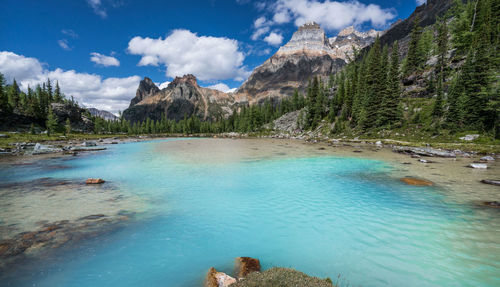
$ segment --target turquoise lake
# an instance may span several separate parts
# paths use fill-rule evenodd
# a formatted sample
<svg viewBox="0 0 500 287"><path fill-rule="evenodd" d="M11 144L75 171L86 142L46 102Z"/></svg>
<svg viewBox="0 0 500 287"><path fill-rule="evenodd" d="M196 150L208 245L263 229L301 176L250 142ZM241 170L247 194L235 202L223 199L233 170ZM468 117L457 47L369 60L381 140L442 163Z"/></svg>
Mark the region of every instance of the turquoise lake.
<svg viewBox="0 0 500 287"><path fill-rule="evenodd" d="M232 275L234 257L248 256L260 259L264 269L276 266L294 268L313 276L338 280L346 286L500 286L500 213L498 209L482 209L448 197L449 190L442 186L420 187L404 185L395 175L402 170L389 161L307 148L304 152L299 145L266 145L238 140L182 139L170 139L154 141L109 145L106 151L74 157L48 159L35 165L19 166L2 165L0 169L0 181L5 182L28 181L43 177L84 181L87 177L100 177L126 194L137 196L145 202L136 219L117 231L81 242L75 248L58 251L45 263L14 270L0 286L201 286L205 275L210 266ZM63 168L44 168L56 164Z"/></svg>

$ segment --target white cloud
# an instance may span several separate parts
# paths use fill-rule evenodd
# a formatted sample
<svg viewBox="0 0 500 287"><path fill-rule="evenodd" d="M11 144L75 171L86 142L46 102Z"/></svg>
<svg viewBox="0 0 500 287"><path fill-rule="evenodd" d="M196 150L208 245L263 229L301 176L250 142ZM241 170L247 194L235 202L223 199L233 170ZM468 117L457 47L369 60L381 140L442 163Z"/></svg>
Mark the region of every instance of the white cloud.
<svg viewBox="0 0 500 287"><path fill-rule="evenodd" d="M103 67L114 66L119 66L120 64L119 60L114 57L110 56L108 56L95 52L94 52L90 54L91 56L90 60L98 65L105 66Z"/></svg>
<svg viewBox="0 0 500 287"><path fill-rule="evenodd" d="M372 4L366 5L356 0L344 2L326 0L322 2L315 0L278 0L273 7L273 21L278 24L288 22L293 20L297 27L307 22L312 21L316 22L326 29L331 30L338 30L350 25L358 25L369 21L374 27L382 27L387 25L388 21L392 19L396 16L392 9L383 9L378 5Z"/></svg>
<svg viewBox="0 0 500 287"><path fill-rule="evenodd" d="M70 48L68 41L65 39L60 39L62 40L58 40L58 43L60 47L64 50L69 51L71 50L71 46Z"/></svg>
<svg viewBox="0 0 500 287"><path fill-rule="evenodd" d="M155 84L160 88L158 89L163 89L167 87L170 83L169 81L165 81L167 82L159 83Z"/></svg>
<svg viewBox="0 0 500 287"><path fill-rule="evenodd" d="M255 28L259 28L265 25L266 25L267 22L266 17L263 16L258 18L254 21L254 26Z"/></svg>
<svg viewBox="0 0 500 287"><path fill-rule="evenodd" d="M200 36L187 30L175 30L163 40L163 38L153 39L148 37L144 38L137 36L130 40L128 47L128 52L135 55L140 55L141 59L137 65L141 66L154 65L152 66L165 65L166 69L166 76L171 77L182 76L186 74L193 74L201 80L216 80L233 79L239 81L243 80L251 73L242 65L245 58L244 53L239 50L238 41L223 37Z"/></svg>
<svg viewBox="0 0 500 287"><path fill-rule="evenodd" d="M278 46L282 43L283 39L283 36L280 34L274 33L276 32L271 32L269 35L264 38L264 41L268 43L270 45L274 46Z"/></svg>
<svg viewBox="0 0 500 287"><path fill-rule="evenodd" d="M257 29L256 29L252 35L251 34L251 39L255 41L256 40L268 32L269 32L270 28L268 27L262 27Z"/></svg>
<svg viewBox="0 0 500 287"><path fill-rule="evenodd" d="M102 6L101 0L87 0L87 2L91 7L93 9L94 13L98 15L102 18L106 18L107 16L107 14L105 10Z"/></svg>
<svg viewBox="0 0 500 287"><path fill-rule="evenodd" d="M217 83L217 84L209 86L206 88L214 89L225 93L232 92L236 89L233 88L232 90L230 87L223 83Z"/></svg>
<svg viewBox="0 0 500 287"><path fill-rule="evenodd" d="M417 5L421 5L426 3L428 1L424 0L416 0Z"/></svg>
<svg viewBox="0 0 500 287"><path fill-rule="evenodd" d="M75 70L63 70L58 68L54 70L47 70L38 59L27 57L10 52L4 51L0 53L0 72L4 74L9 83L15 78L23 90L26 91L28 86L34 87L38 84L45 81L49 78L54 82L58 81L62 91L68 96L74 96L78 102L88 107L94 107L100 109L108 110L115 113L119 110L123 110L128 107L131 99L135 96L135 92L141 79L139 76L133 76L122 78L102 78L100 75L76 72Z"/></svg>

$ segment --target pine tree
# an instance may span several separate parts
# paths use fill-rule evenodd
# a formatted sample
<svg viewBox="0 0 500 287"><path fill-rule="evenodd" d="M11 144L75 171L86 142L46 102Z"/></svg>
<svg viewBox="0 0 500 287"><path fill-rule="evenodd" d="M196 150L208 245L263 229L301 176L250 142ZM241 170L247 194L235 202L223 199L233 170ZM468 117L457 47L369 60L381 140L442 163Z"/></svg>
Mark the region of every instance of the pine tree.
<svg viewBox="0 0 500 287"><path fill-rule="evenodd" d="M440 22L440 23L438 27L438 39L437 46L438 58L437 69L439 76L443 79L447 78L446 77L445 71L446 65L446 59L448 51L448 37L449 39L447 23L445 19L441 19L437 21Z"/></svg>
<svg viewBox="0 0 500 287"><path fill-rule="evenodd" d="M422 56L420 53L418 46L422 32L422 28L419 25L420 21L417 15L413 22L413 28L410 35L411 39L410 40L407 57L406 62L404 69L404 75L407 76L418 70L422 62Z"/></svg>
<svg viewBox="0 0 500 287"><path fill-rule="evenodd" d="M58 81L57 80L56 85L54 93L54 101L59 103L62 102L63 98Z"/></svg>
<svg viewBox="0 0 500 287"><path fill-rule="evenodd" d="M52 109L52 108L49 107L49 109L46 122L47 133L48 135L49 136L56 131L58 124L57 116L54 113Z"/></svg>
<svg viewBox="0 0 500 287"><path fill-rule="evenodd" d="M12 85L9 87L8 92L8 99L10 107L14 110L19 108L20 94L20 90L16 80L14 78Z"/></svg>
<svg viewBox="0 0 500 287"><path fill-rule="evenodd" d="M384 99L384 101L381 108L380 125L386 125L391 127L400 121L402 117L402 113L399 107L400 96L401 92L400 83L399 58L399 46L397 40L393 45L391 55L389 69L389 73L387 81L387 95Z"/></svg>
<svg viewBox="0 0 500 287"><path fill-rule="evenodd" d="M368 60L368 67L367 88L365 100L363 106L363 114L364 118L360 127L365 130L376 126L381 100L381 95L385 88L386 78L381 66L381 54L380 39L377 37L374 44L369 53Z"/></svg>
<svg viewBox="0 0 500 287"><path fill-rule="evenodd" d="M4 77L2 73L0 73L0 111L5 113L9 113L10 112L10 108L8 96L6 92L4 90Z"/></svg>

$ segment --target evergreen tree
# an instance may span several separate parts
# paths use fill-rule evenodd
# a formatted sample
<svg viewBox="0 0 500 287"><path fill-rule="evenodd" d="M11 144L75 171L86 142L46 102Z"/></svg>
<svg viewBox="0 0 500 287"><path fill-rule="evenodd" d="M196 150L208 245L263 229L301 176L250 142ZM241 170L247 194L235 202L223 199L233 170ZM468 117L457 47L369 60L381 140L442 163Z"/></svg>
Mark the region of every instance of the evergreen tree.
<svg viewBox="0 0 500 287"><path fill-rule="evenodd" d="M422 32L422 28L419 25L420 21L417 15L413 22L413 28L410 35L410 40L407 57L404 69L404 75L407 76L418 70L422 62L423 58L420 51L418 46Z"/></svg>
<svg viewBox="0 0 500 287"><path fill-rule="evenodd" d="M46 122L47 133L49 137L52 133L55 133L57 129L58 123L57 117L52 110L52 108L49 108L49 109Z"/></svg>
<svg viewBox="0 0 500 287"><path fill-rule="evenodd" d="M60 87L58 82L57 80L55 89L54 94L54 101L59 103L62 102L63 98L63 96L60 90Z"/></svg>
<svg viewBox="0 0 500 287"><path fill-rule="evenodd" d="M8 96L4 89L4 77L2 73L0 73L0 111L3 112L9 113L10 112L10 108Z"/></svg>
<svg viewBox="0 0 500 287"><path fill-rule="evenodd" d="M386 79L385 74L381 66L381 54L380 39L377 37L374 44L369 53L368 60L368 67L367 88L365 100L363 104L362 114L363 116L361 124L361 128L365 130L376 126L381 100L381 96L385 89Z"/></svg>
<svg viewBox="0 0 500 287"><path fill-rule="evenodd" d="M391 55L389 69L389 73L387 81L387 95L384 99L381 109L380 114L380 125L394 126L398 122L402 119L402 113L399 107L400 96L401 92L400 83L399 60L399 48L397 40L393 45Z"/></svg>
<svg viewBox="0 0 500 287"><path fill-rule="evenodd" d="M443 96L444 98L443 91L443 79L440 77L438 80L436 101L435 99L432 113L433 117L438 118L440 118L443 114Z"/></svg>
<svg viewBox="0 0 500 287"><path fill-rule="evenodd" d="M9 87L8 92L8 99L11 109L18 109L19 105L20 97L20 90L18 85L15 79L14 78L12 85Z"/></svg>

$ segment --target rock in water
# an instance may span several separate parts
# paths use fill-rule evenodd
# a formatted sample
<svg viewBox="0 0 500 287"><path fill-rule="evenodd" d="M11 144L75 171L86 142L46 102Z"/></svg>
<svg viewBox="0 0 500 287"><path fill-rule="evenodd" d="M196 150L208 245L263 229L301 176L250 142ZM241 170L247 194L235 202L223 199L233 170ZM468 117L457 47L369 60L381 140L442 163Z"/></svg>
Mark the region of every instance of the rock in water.
<svg viewBox="0 0 500 287"><path fill-rule="evenodd" d="M236 283L236 279L222 272L217 272L217 270L213 267L211 267L208 272L206 277L205 286L208 287L227 287L234 283Z"/></svg>
<svg viewBox="0 0 500 287"><path fill-rule="evenodd" d="M500 180L490 180L484 179L486 180L481 180L481 183L487 184L500 186Z"/></svg>
<svg viewBox="0 0 500 287"><path fill-rule="evenodd" d="M245 277L252 272L260 271L261 269L260 260L249 257L239 257L237 258L236 259L236 266L237 270L238 278L243 278Z"/></svg>
<svg viewBox="0 0 500 287"><path fill-rule="evenodd" d="M89 178L86 180L86 184L101 184L105 182L103 179L99 178Z"/></svg>
<svg viewBox="0 0 500 287"><path fill-rule="evenodd" d="M405 183L409 185L420 186L432 186L435 184L432 182L427 180L414 178L406 177L408 178L401 178L400 180Z"/></svg>
<svg viewBox="0 0 500 287"><path fill-rule="evenodd" d="M468 166L468 167L478 169L486 169L488 168L487 164L483 163L470 163Z"/></svg>
<svg viewBox="0 0 500 287"><path fill-rule="evenodd" d="M496 201L491 201L487 202L483 202L483 205L486 206L496 208L500 208L500 202Z"/></svg>
<svg viewBox="0 0 500 287"><path fill-rule="evenodd" d="M495 161L495 159L491 156L485 156L480 159L482 161L487 161L485 162L490 161Z"/></svg>

